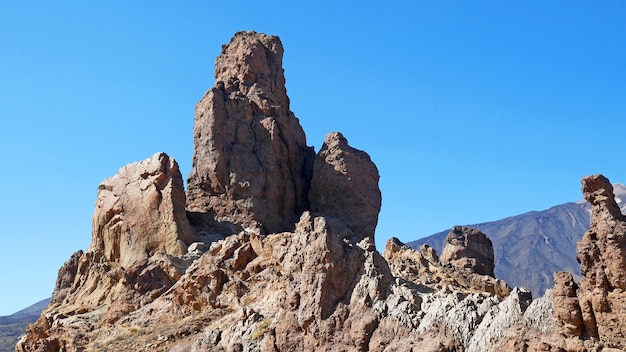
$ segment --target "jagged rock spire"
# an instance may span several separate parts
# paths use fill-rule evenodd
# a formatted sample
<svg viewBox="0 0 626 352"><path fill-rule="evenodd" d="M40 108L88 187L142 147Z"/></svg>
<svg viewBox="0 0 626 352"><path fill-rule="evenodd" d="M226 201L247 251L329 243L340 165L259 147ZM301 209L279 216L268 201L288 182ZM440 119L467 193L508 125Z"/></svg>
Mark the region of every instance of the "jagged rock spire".
<svg viewBox="0 0 626 352"><path fill-rule="evenodd" d="M193 168L188 179L188 208L196 222L205 225L210 223L215 231L233 232L246 227L257 227L268 233L293 229L298 216L309 208L307 196L314 156L313 148L307 147L305 134L296 117L289 109L282 66L283 49L280 38L251 31L236 33L228 45L224 45L215 65L216 85L209 90L197 105L194 123L194 145Z"/></svg>

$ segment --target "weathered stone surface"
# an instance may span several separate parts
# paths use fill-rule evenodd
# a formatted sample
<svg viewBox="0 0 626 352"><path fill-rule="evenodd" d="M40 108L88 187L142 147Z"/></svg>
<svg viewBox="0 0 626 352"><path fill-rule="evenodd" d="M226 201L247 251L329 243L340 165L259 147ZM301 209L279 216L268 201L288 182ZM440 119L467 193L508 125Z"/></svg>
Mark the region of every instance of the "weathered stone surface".
<svg viewBox="0 0 626 352"><path fill-rule="evenodd" d="M367 236L373 243L374 234L377 223L381 205L381 194L378 185L379 177L378 170L367 153L349 146L347 141L341 133L333 132L327 135L323 145L315 160L313 174L309 196L312 211L328 217L334 217L344 222L353 234L350 239L356 243Z"/></svg>
<svg viewBox="0 0 626 352"><path fill-rule="evenodd" d="M389 240L382 256L374 249L373 234L380 205L378 173L366 154L348 146L341 134L330 134L312 169L301 130L288 106L280 62L283 53L278 38L242 31L224 48L216 66L217 85L199 103L196 115L194 169L191 174L187 215L204 234L197 236L185 225L184 200L173 161L162 154L128 168L101 186L94 223L93 242L88 251L75 253L60 271L52 304L20 340L17 351L300 351L328 350L337 351L574 351L597 346L619 348L618 343L574 338L553 333L551 296L530 304L530 292L519 287L512 291L504 281L493 278L493 253L489 239L463 227L450 237L450 250L439 258L432 247L414 251L396 239ZM615 328L611 335L604 330L611 313L619 311L621 288L606 293L610 311L596 320L599 339L618 336ZM616 268L593 264L604 253L598 248L600 255L589 259L589 270L619 280L619 273L606 272ZM598 316L598 296L592 296L588 305L580 304L583 322L587 313ZM593 290L614 285L608 278Z"/></svg>
<svg viewBox="0 0 626 352"><path fill-rule="evenodd" d="M626 220L615 200L611 183L603 175L592 175L582 179L582 189L585 197L592 206L591 226L577 246L578 254L577 258L581 265L581 271L583 275L578 292L584 327L586 335L601 339L606 347L626 349Z"/></svg>
<svg viewBox="0 0 626 352"><path fill-rule="evenodd" d="M174 255L181 255L187 252L187 246L195 240L195 235L188 222L185 211L185 194L182 179L177 162L164 153L157 153L149 159L123 167L116 175L103 181L99 186L92 228L92 243L88 251L101 254L107 261L118 263L127 268L137 261L149 258L153 254L159 251Z"/></svg>
<svg viewBox="0 0 626 352"><path fill-rule="evenodd" d="M278 37L252 32L239 32L224 46L215 66L216 83L197 104L194 122L194 145L193 168L188 178L188 210L196 215L195 225L205 228L210 221L210 230L231 234L245 228L259 227L267 233L278 232L292 229L299 215L309 208L307 197L314 157L314 150L306 146L305 134L294 114L290 111L282 66L283 48Z"/></svg>
<svg viewBox="0 0 626 352"><path fill-rule="evenodd" d="M170 288L180 277L190 263L176 257L187 254L187 245L197 239L187 220L185 209L185 194L177 162L163 153L157 153L152 158L125 166L114 176L103 181L98 188L98 196L93 217L92 242L88 250L75 253L60 270L51 302L35 325L29 328L24 338L18 344L18 350L69 350L80 349L87 341L66 332L64 326L73 324L77 315L88 315L74 328L87 331L97 325L104 326L114 323L121 317L152 301ZM48 338L51 334L56 337Z"/></svg>
<svg viewBox="0 0 626 352"><path fill-rule="evenodd" d="M484 234L478 230L460 226L456 226L451 229L446 239L446 244L439 260L444 263L449 263L453 266L460 268L467 268L481 275L487 275L495 277L494 270L494 254L491 240Z"/></svg>
<svg viewBox="0 0 626 352"><path fill-rule="evenodd" d="M558 323L558 332L565 336L581 336L584 330L582 315L578 299L576 295L578 287L570 273L562 272L558 272L554 274L554 280L555 284L553 292L554 297L553 301L554 307L555 318Z"/></svg>
<svg viewBox="0 0 626 352"><path fill-rule="evenodd" d="M624 286L626 271L626 219L621 213L614 196L612 187L608 179L601 175L592 175L582 179L583 194L592 207L590 227L577 245L578 259L583 277L577 286L571 273L560 272L554 273L553 305L554 333L550 333L551 329L529 324L524 328L519 329L515 341L524 345L527 351L609 351L626 350L626 291ZM546 316L546 312L533 310L533 314ZM526 317L526 322L533 322ZM548 305L543 308L548 310Z"/></svg>
<svg viewBox="0 0 626 352"><path fill-rule="evenodd" d="M405 245L395 237L387 241L383 256L387 261L394 276L402 278L420 285L424 285L439 291L449 292L454 290L465 294L470 293L486 293L503 298L509 295L511 288L502 280L486 275L478 274L465 268L459 268L436 261L436 252L429 247L424 247L424 251L416 251Z"/></svg>
<svg viewBox="0 0 626 352"><path fill-rule="evenodd" d="M501 307L502 298L459 278L466 274L490 280L497 279L427 261L419 252L402 245L400 241L389 241L386 260L366 240L356 244L336 234L327 219L305 212L293 231L264 236L246 230L216 242L179 277L167 274L165 265L154 266L157 256L118 273L122 277L108 285L116 298L102 311L82 307L81 314L51 310L23 342L22 347L35 346L34 342L55 336L45 345L52 348L89 350L150 350L229 351L235 347L247 351L335 350L352 351L404 351L413 349L422 351L451 351L468 350L476 337L474 331L487 321L512 309ZM492 324L484 327L485 336L493 336L498 330ZM76 277L83 275L80 263L75 271ZM99 267L91 261L88 272ZM71 294L64 298L66 303L73 300ZM427 274L430 279L425 279L417 273ZM76 267L71 260L67 267ZM159 285L165 281L172 285ZM115 266L109 265L109 273Z"/></svg>

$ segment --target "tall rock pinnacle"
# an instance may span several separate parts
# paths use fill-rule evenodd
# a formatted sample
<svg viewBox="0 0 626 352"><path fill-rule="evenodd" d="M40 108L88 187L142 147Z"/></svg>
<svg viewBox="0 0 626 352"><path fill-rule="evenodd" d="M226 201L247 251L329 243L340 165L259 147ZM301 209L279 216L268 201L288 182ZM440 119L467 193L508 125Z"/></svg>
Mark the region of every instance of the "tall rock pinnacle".
<svg viewBox="0 0 626 352"><path fill-rule="evenodd" d="M251 31L236 33L229 44L224 45L215 65L216 85L208 91L197 105L194 122L194 146L193 167L188 179L187 202L188 212L202 224L211 223L214 230L228 232L247 227L257 227L268 233L293 229L295 223L301 213L309 208L307 197L314 157L313 148L307 147L305 134L294 114L290 111L282 66L283 48L279 38Z"/></svg>

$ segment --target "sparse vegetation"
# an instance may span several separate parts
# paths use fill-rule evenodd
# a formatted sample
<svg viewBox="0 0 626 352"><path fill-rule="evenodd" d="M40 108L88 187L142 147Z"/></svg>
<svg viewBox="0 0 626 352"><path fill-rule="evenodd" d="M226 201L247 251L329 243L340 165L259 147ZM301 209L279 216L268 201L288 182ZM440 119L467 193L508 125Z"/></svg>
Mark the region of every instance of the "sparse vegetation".
<svg viewBox="0 0 626 352"><path fill-rule="evenodd" d="M136 325L133 325L129 327L129 331L132 333L137 333L141 332L142 328L140 326Z"/></svg>
<svg viewBox="0 0 626 352"><path fill-rule="evenodd" d="M256 340L260 338L265 335L266 332L268 332L268 328L273 318L269 317L271 318L266 318L266 319L257 324L257 327L255 331L251 336L252 340Z"/></svg>

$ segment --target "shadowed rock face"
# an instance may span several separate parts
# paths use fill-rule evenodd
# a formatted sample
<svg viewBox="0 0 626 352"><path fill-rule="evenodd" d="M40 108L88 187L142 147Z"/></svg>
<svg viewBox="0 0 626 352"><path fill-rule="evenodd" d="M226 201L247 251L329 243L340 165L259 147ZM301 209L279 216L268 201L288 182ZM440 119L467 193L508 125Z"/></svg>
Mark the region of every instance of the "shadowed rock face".
<svg viewBox="0 0 626 352"><path fill-rule="evenodd" d="M494 270L494 254L491 240L484 234L478 230L460 226L456 226L451 229L446 239L446 245L440 258L443 263L449 263L453 266L461 268L467 268L481 275L487 275L495 277Z"/></svg>
<svg viewBox="0 0 626 352"><path fill-rule="evenodd" d="M208 220L213 220L213 231L231 234L242 228L258 228L267 233L292 230L299 215L309 208L307 196L311 176L314 150L306 145L305 134L296 117L289 109L282 66L283 48L278 37L252 32L238 32L228 45L224 45L215 65L216 84L205 95L197 105L194 120L194 145L193 168L188 178L187 207L206 228Z"/></svg>
<svg viewBox="0 0 626 352"><path fill-rule="evenodd" d="M381 194L378 187L379 175L376 167L367 153L349 146L347 141L341 133L334 132L327 135L323 145L315 160L314 169L309 198L312 211L330 217L341 219L352 232L351 239L355 243L368 236L372 244L374 241L374 234L381 205Z"/></svg>

